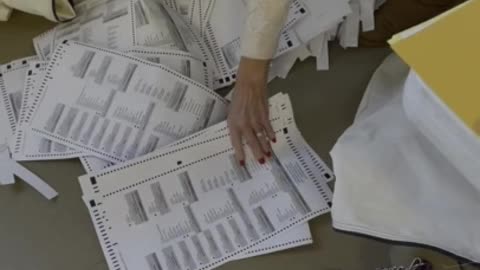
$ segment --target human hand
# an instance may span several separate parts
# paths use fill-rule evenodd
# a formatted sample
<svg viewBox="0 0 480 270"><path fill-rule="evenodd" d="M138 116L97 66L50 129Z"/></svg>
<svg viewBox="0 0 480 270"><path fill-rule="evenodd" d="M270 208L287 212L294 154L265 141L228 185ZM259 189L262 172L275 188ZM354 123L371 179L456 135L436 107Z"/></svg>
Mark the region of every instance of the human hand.
<svg viewBox="0 0 480 270"><path fill-rule="evenodd" d="M242 142L243 138L252 151L253 154L260 164L264 164L267 158L271 157L271 148L270 141L276 142L275 135L269 119L269 107L267 99L267 83L269 67L269 60L256 60L243 57L240 63L237 75L237 82L235 86L232 101L230 105L227 121L230 132L230 136L237 160L243 167L245 164L245 153Z"/></svg>

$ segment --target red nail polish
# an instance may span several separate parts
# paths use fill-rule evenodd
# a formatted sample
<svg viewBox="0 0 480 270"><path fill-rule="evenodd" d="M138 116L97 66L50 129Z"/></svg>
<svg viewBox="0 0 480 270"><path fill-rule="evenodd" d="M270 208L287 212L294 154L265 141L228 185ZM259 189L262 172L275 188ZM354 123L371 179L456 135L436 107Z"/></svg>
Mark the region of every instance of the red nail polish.
<svg viewBox="0 0 480 270"><path fill-rule="evenodd" d="M239 162L242 167L245 167L245 162L246 161L242 160Z"/></svg>
<svg viewBox="0 0 480 270"><path fill-rule="evenodd" d="M276 138L273 138L272 141L274 143L278 142L277 141Z"/></svg>
<svg viewBox="0 0 480 270"><path fill-rule="evenodd" d="M269 159L272 155L272 153L270 151L266 153L267 157L269 157Z"/></svg>
<svg viewBox="0 0 480 270"><path fill-rule="evenodd" d="M261 165L265 164L265 158L261 157L263 158L261 158L258 160L260 164L263 164Z"/></svg>

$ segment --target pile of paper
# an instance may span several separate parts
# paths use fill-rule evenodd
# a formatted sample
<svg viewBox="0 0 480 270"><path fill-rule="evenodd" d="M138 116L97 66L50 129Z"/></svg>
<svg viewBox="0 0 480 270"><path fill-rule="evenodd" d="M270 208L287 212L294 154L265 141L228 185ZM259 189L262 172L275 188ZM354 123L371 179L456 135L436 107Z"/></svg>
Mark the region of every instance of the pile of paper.
<svg viewBox="0 0 480 270"><path fill-rule="evenodd" d="M245 1L227 0L222 1L210 0L87 0L76 3L77 18L69 23L62 24L35 38L34 43L37 53L42 60L48 60L57 44L66 39L79 41L112 49L127 50L137 46L182 50L207 63L213 70L214 90L233 84L236 79L236 73L241 56L240 47L240 38L247 14ZM386 1L384 0L292 0L287 20L280 38L278 49L272 64L270 79L277 77L285 78L297 59L304 60L310 56L317 57L317 70L325 70L329 68L328 41L338 38L344 48L358 46L359 30L368 31L374 30L374 10Z"/></svg>
<svg viewBox="0 0 480 270"><path fill-rule="evenodd" d="M247 163L244 168L235 160L225 122L228 102L213 90L233 83L240 56L239 43L242 22L245 18L245 5L242 1L186 0L87 0L75 2L78 17L35 38L33 42L38 55L8 63L0 67L0 184L13 184L15 174L50 199L58 195L50 186L15 162L80 158L88 175L80 178L86 204L90 211L110 269L209 269L233 260L272 252L311 243L312 239L307 221L330 210L331 192L326 184L334 175L303 139L295 124L289 97L281 94L270 99L272 123L277 133L277 143L273 145L273 157L264 165L257 164L247 149ZM356 45L360 20L365 31L372 28L375 1L317 0L294 0L292 4L272 69L271 77L287 75L297 58L316 56L320 66L328 67L328 41L337 35L345 47Z"/></svg>
<svg viewBox="0 0 480 270"><path fill-rule="evenodd" d="M14 134L17 130L17 122L20 117L21 106L23 101L22 92L27 73L27 69L32 65L36 65L36 57L30 57L8 63L4 65L0 66L0 154L0 185L6 185L15 183L14 175L18 176L49 199L56 197L57 193L41 179L11 159L11 151L14 147L13 139Z"/></svg>
<svg viewBox="0 0 480 270"><path fill-rule="evenodd" d="M81 177L80 181L85 201L95 226L110 269L211 269L231 261L307 244L312 242L307 220L330 211L331 192L326 182L332 178L331 173L305 142L295 125L288 96L278 95L270 99L272 123L278 142L272 145L274 156L264 165L260 165L249 151L245 167L241 167L235 159L225 121L166 147L161 150L138 159Z"/></svg>

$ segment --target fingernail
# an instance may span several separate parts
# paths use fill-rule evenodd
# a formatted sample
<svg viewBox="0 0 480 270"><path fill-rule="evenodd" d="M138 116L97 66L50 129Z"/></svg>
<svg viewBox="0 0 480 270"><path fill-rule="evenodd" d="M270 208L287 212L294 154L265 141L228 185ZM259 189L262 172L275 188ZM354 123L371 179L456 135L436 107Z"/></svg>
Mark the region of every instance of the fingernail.
<svg viewBox="0 0 480 270"><path fill-rule="evenodd" d="M278 142L277 141L276 138L273 138L272 141L274 143Z"/></svg>
<svg viewBox="0 0 480 270"><path fill-rule="evenodd" d="M269 159L272 155L272 153L270 151L266 153L267 157L269 157Z"/></svg>
<svg viewBox="0 0 480 270"><path fill-rule="evenodd" d="M265 158L261 157L263 158L261 158L258 160L260 164L263 164L261 165L265 164Z"/></svg>
<svg viewBox="0 0 480 270"><path fill-rule="evenodd" d="M240 160L240 162L239 162L242 167L245 167L245 161L244 160Z"/></svg>

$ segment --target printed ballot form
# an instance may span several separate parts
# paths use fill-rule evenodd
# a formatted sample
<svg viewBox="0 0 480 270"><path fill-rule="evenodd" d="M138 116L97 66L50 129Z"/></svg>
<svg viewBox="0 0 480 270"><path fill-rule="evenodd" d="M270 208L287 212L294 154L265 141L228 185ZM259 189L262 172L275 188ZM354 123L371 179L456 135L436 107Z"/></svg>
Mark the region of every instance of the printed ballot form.
<svg viewBox="0 0 480 270"><path fill-rule="evenodd" d="M209 66L207 62L202 61L198 59L191 54L187 52L175 50L163 49L148 47L135 47L131 49L125 50L126 53L149 61L155 63L161 64L170 68L185 76L198 82L209 88L213 88L214 73L212 67Z"/></svg>
<svg viewBox="0 0 480 270"><path fill-rule="evenodd" d="M121 53L71 41L66 41L57 47L38 91L45 93L32 117L31 129L40 136L109 161L120 162L151 152L159 146L168 144L225 119L227 102L210 89L164 66L126 55Z"/></svg>
<svg viewBox="0 0 480 270"><path fill-rule="evenodd" d="M150 47L190 52L194 57L203 61L213 61L211 54L198 33L176 12L160 1L128 0L119 0L113 1L102 0L98 1L86 1L78 4L81 11L75 20L62 24L38 36L33 40L35 49L42 60L46 60L50 58L56 46L65 40L78 41L105 48L120 50L127 50L134 46Z"/></svg>
<svg viewBox="0 0 480 270"><path fill-rule="evenodd" d="M8 118L10 130L10 137L15 130L21 106L22 96L26 75L27 70L29 66L29 62L37 60L38 58L34 56L30 57L19 59L1 66L0 67L0 92L2 105Z"/></svg>
<svg viewBox="0 0 480 270"><path fill-rule="evenodd" d="M133 38L132 11L129 0L123 0L113 1L101 0L99 1L84 1L76 6L80 11L76 18L70 22L60 24L53 29L38 36L33 40L35 49L37 53L42 60L50 59L51 55L58 44L65 40L74 40L92 44L113 49L124 49L134 45Z"/></svg>
<svg viewBox="0 0 480 270"><path fill-rule="evenodd" d="M22 100L24 96L23 90L28 67L33 62L37 60L37 57L28 57L22 59L16 60L0 67L0 159L0 185L6 185L15 183L14 175L19 177L48 199L52 199L58 195L56 191L36 175L11 159L11 149L14 144L13 138L15 133L18 128L17 122L21 113Z"/></svg>
<svg viewBox="0 0 480 270"><path fill-rule="evenodd" d="M185 139L180 143L139 159L79 178L85 201L89 209L109 265L111 269L209 269L241 257L269 241L280 243L287 235L299 237L305 222L314 217L330 211L331 192L326 183L332 176L305 146L305 142L296 128L291 113L272 113L278 143L273 145L274 156L266 165L259 165L249 151L246 167L241 167L235 159L225 122ZM279 106L277 111L284 111L286 107Z"/></svg>
<svg viewBox="0 0 480 270"><path fill-rule="evenodd" d="M25 83L21 103L21 107L17 123L17 127L12 142L11 152L14 159L19 161L24 160L30 161L35 160L42 160L65 159L75 158L81 156L82 152L71 149L60 143L54 143L50 140L32 133L29 128L32 118L32 114L37 108L39 99L43 99L44 91L40 91L39 85L45 74L47 62L41 61L30 61L26 74Z"/></svg>

